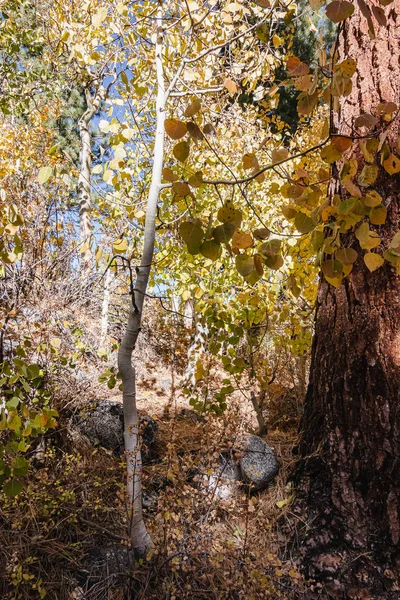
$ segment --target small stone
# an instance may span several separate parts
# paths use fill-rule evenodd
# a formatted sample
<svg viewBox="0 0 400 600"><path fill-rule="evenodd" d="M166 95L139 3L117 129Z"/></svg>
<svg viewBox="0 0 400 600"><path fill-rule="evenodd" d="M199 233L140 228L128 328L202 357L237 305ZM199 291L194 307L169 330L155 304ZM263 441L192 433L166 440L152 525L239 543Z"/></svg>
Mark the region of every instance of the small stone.
<svg viewBox="0 0 400 600"><path fill-rule="evenodd" d="M265 489L270 482L275 478L279 471L279 463L272 448L261 438L253 435L247 434L241 440L240 448L242 455L239 462L242 478L244 482L250 484L254 491L259 491Z"/></svg>

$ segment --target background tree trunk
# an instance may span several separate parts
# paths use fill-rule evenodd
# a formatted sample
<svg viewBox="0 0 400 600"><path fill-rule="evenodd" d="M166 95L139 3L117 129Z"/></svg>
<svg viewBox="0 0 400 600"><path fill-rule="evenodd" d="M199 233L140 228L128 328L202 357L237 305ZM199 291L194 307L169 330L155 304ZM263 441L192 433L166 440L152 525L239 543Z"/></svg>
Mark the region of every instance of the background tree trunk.
<svg viewBox="0 0 400 600"><path fill-rule="evenodd" d="M398 598L396 582L400 558L400 519L400 277L389 263L371 274L364 264L363 255L354 234L346 235L346 245L353 247L360 253L352 272L336 290L321 277L317 303L310 380L306 398L299 451L301 456L295 474L298 492L294 510L305 515L301 546L304 564L309 575L333 581L328 590L333 598ZM386 27L377 27L376 40L370 40L367 21L356 2L355 15L346 21L340 34L339 59L354 58L358 62L351 95L341 99L341 108L336 120L338 133L354 135L354 119L362 113L375 114L377 105L385 100L399 104L400 2L397 0L385 10L389 20ZM386 225L373 227L383 240L378 252L386 249L392 237L400 229L400 212L399 207L400 175L389 176L381 166L375 188L381 195L388 211ZM397 120L390 128L388 138L392 142L398 139L399 129ZM363 157L354 143L352 152L362 166ZM367 4L379 6L378 0Z"/></svg>

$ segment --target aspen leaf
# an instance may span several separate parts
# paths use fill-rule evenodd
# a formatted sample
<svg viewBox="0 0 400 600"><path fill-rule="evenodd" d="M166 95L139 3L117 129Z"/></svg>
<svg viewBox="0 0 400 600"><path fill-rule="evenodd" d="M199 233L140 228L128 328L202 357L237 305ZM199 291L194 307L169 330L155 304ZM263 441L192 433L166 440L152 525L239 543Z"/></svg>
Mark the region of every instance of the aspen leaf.
<svg viewBox="0 0 400 600"><path fill-rule="evenodd" d="M373 208L372 208L370 213L369 216L370 222L375 225L382 225L385 223L387 214L387 210L385 206L378 206Z"/></svg>
<svg viewBox="0 0 400 600"><path fill-rule="evenodd" d="M345 20L351 16L354 12L354 5L349 2L345 0L336 0L327 5L326 11L326 15L329 19L335 23L338 23Z"/></svg>
<svg viewBox="0 0 400 600"><path fill-rule="evenodd" d="M340 152L342 153L348 149L352 146L353 140L350 138L342 136L334 136L331 142L334 147Z"/></svg>
<svg viewBox="0 0 400 600"><path fill-rule="evenodd" d="M113 245L113 249L114 253L119 254L117 253L122 253L126 251L128 247L128 243L126 239L121 239L121 238L117 240L116 240Z"/></svg>
<svg viewBox="0 0 400 600"><path fill-rule="evenodd" d="M350 248L342 248L335 252L335 258L344 265L351 265L357 260L358 254L354 249Z"/></svg>
<svg viewBox="0 0 400 600"><path fill-rule="evenodd" d="M179 229L179 233L183 240L188 244L198 244L203 240L204 234L202 227L198 224L190 221L185 222L181 223Z"/></svg>
<svg viewBox="0 0 400 600"><path fill-rule="evenodd" d="M98 174L102 173L103 169L103 165L101 164L97 164L99 165L94 165L96 166L92 169L92 173L94 174Z"/></svg>
<svg viewBox="0 0 400 600"><path fill-rule="evenodd" d="M375 248L379 246L381 242L381 238L374 232L371 232L371 233L366 240L360 241L360 244L361 248L366 249L371 249Z"/></svg>
<svg viewBox="0 0 400 600"><path fill-rule="evenodd" d="M214 238L217 242L227 244L231 239L235 231L235 225L231 223L225 223L214 228L212 232Z"/></svg>
<svg viewBox="0 0 400 600"><path fill-rule="evenodd" d="M309 74L308 75L304 75L300 77L297 77L294 82L295 88L300 91L308 93L310 90L313 83L313 76Z"/></svg>
<svg viewBox="0 0 400 600"><path fill-rule="evenodd" d="M391 249L398 250L400 246L400 231L398 231L393 237L390 243L390 247Z"/></svg>
<svg viewBox="0 0 400 600"><path fill-rule="evenodd" d="M231 244L232 248L242 249L246 249L252 246L253 246L254 242L252 236L248 233L240 231L236 231L233 236Z"/></svg>
<svg viewBox="0 0 400 600"><path fill-rule="evenodd" d="M340 70L342 74L345 78L350 78L355 74L357 65L355 60L351 58L349 58L336 65L335 66L335 71Z"/></svg>
<svg viewBox="0 0 400 600"><path fill-rule="evenodd" d="M256 272L261 276L263 275L264 267L263 269L262 257L258 254L257 253L254 257L254 264Z"/></svg>
<svg viewBox="0 0 400 600"><path fill-rule="evenodd" d="M383 166L387 172L391 175L393 175L400 172L400 159L392 153L391 153L387 159L382 162Z"/></svg>
<svg viewBox="0 0 400 600"><path fill-rule="evenodd" d="M261 240L265 240L269 238L271 232L266 228L260 228L253 231L253 236L257 239Z"/></svg>
<svg viewBox="0 0 400 600"><path fill-rule="evenodd" d="M9 479L3 486L3 490L5 494L9 497L14 497L20 494L23 489L23 485L22 482L16 479Z"/></svg>
<svg viewBox="0 0 400 600"><path fill-rule="evenodd" d="M206 135L215 135L215 129L213 125L209 123L203 127L203 133Z"/></svg>
<svg viewBox="0 0 400 600"><path fill-rule="evenodd" d="M326 281L330 284L336 288L338 288L341 284L343 279L343 275L341 274L340 276L332 278L326 275L325 276Z"/></svg>
<svg viewBox="0 0 400 600"><path fill-rule="evenodd" d="M255 268L254 268L252 272L248 275L244 277L245 281L250 285L254 285L256 283L260 280L261 276L257 271Z"/></svg>
<svg viewBox="0 0 400 600"><path fill-rule="evenodd" d="M356 118L355 122L355 126L360 128L361 127L371 128L377 124L378 123L378 119L372 115L368 114L363 114Z"/></svg>
<svg viewBox="0 0 400 600"><path fill-rule="evenodd" d="M178 120L172 119L165 119L165 130L167 134L171 139L176 140L182 138L187 132L187 125L183 122Z"/></svg>
<svg viewBox="0 0 400 600"><path fill-rule="evenodd" d="M317 91L310 95L303 92L299 95L298 100L298 104L297 109L299 115L307 116L311 113L317 104L319 95Z"/></svg>
<svg viewBox="0 0 400 600"><path fill-rule="evenodd" d="M321 151L321 156L322 160L323 160L329 164L333 164L332 163L337 161L341 158L342 154L338 149L333 146L333 144L328 144L328 145L324 147Z"/></svg>
<svg viewBox="0 0 400 600"><path fill-rule="evenodd" d="M272 152L272 157L271 155L272 160L272 164L276 164L276 163L287 159L288 155L288 149L286 148L275 148Z"/></svg>
<svg viewBox="0 0 400 600"><path fill-rule="evenodd" d="M355 233L356 238L358 239L360 243L362 243L368 239L370 231L369 230L369 226L367 222L364 222L360 224Z"/></svg>
<svg viewBox="0 0 400 600"><path fill-rule="evenodd" d="M270 8L271 5L269 0L254 0L255 4L263 8Z"/></svg>
<svg viewBox="0 0 400 600"><path fill-rule="evenodd" d="M224 86L228 91L231 95L233 95L237 93L238 89L238 87L236 83L232 80L228 78L227 77L224 81Z"/></svg>
<svg viewBox="0 0 400 600"><path fill-rule="evenodd" d="M38 179L39 183L43 185L50 178L53 173L53 171L52 167L48 166L46 167L42 167L39 171L37 179Z"/></svg>
<svg viewBox="0 0 400 600"><path fill-rule="evenodd" d="M362 194L360 188L350 179L346 179L344 183L344 186L349 193L356 198L361 198Z"/></svg>
<svg viewBox="0 0 400 600"><path fill-rule="evenodd" d="M107 7L103 7L92 16L92 23L94 27L99 27L105 19L107 15L108 10Z"/></svg>
<svg viewBox="0 0 400 600"><path fill-rule="evenodd" d="M377 21L382 27L386 27L387 21L386 16L384 11L381 7L373 6L372 7L372 12L374 16Z"/></svg>
<svg viewBox="0 0 400 600"><path fill-rule="evenodd" d="M242 160L243 168L247 170L250 169L254 169L258 170L259 168L259 163L257 157L252 153L248 153L243 156Z"/></svg>
<svg viewBox="0 0 400 600"><path fill-rule="evenodd" d="M235 219L235 208L233 202L229 201L227 201L224 205L224 206L219 209L217 215L218 220L223 223L233 223Z"/></svg>
<svg viewBox="0 0 400 600"><path fill-rule="evenodd" d="M201 171L197 171L196 173L189 178L188 182L191 187L198 188L202 185L203 181L203 174Z"/></svg>
<svg viewBox="0 0 400 600"><path fill-rule="evenodd" d="M185 162L189 155L190 151L190 146L188 142L186 141L182 141L175 145L173 149L173 153L176 159L180 161L181 162Z"/></svg>
<svg viewBox="0 0 400 600"><path fill-rule="evenodd" d="M295 77L307 75L309 72L309 66L304 63L296 56L290 56L287 61L287 67L290 74Z"/></svg>
<svg viewBox="0 0 400 600"><path fill-rule="evenodd" d="M205 240L200 246L200 253L205 257L213 261L218 259L221 255L222 249L220 244L214 240Z"/></svg>
<svg viewBox="0 0 400 600"><path fill-rule="evenodd" d="M278 239L273 239L263 243L258 249L259 254L263 255L265 257L275 255L279 252L281 245L281 241Z"/></svg>
<svg viewBox="0 0 400 600"><path fill-rule="evenodd" d="M382 201L382 198L379 193L374 190L370 190L367 194L364 201L366 206L372 208L380 205Z"/></svg>
<svg viewBox="0 0 400 600"><path fill-rule="evenodd" d="M255 268L254 261L253 257L246 254L238 254L235 259L236 268L239 273L244 277L248 276Z"/></svg>
<svg viewBox="0 0 400 600"><path fill-rule="evenodd" d="M372 185L374 184L377 178L378 174L378 166L376 165L365 165L362 170L361 172L358 180L360 184L367 186Z"/></svg>
<svg viewBox="0 0 400 600"><path fill-rule="evenodd" d="M322 271L326 277L332 278L336 278L342 275L343 265L339 260L334 259L330 259L323 262L321 266Z"/></svg>
<svg viewBox="0 0 400 600"><path fill-rule="evenodd" d="M273 256L268 256L264 259L265 265L274 270L278 270L283 266L284 262L284 261L281 255L271 255Z"/></svg>
<svg viewBox="0 0 400 600"><path fill-rule="evenodd" d="M189 117L191 117L195 115L199 111L201 107L201 103L199 99L197 98L196 98L187 106L184 112L184 116Z"/></svg>
<svg viewBox="0 0 400 600"><path fill-rule="evenodd" d="M190 188L188 184L184 182L177 181L172 183L172 188L176 195L181 197L184 198L187 196L191 196L192 194L190 190Z"/></svg>
<svg viewBox="0 0 400 600"><path fill-rule="evenodd" d="M398 107L396 106L398 105L392 102L383 102L377 105L376 111L378 115L390 115L396 111Z"/></svg>
<svg viewBox="0 0 400 600"><path fill-rule="evenodd" d="M384 262L384 258L380 255L375 253L369 252L367 253L366 253L364 257L364 261L368 269L372 272L382 266Z"/></svg>
<svg viewBox="0 0 400 600"><path fill-rule="evenodd" d="M164 180L171 183L176 181L179 179L178 175L173 172L169 167L165 167L162 171L162 175Z"/></svg>
<svg viewBox="0 0 400 600"><path fill-rule="evenodd" d="M297 216L298 212L295 207L294 207L291 205L284 205L282 208L282 212L285 217L290 220L291 219L295 218Z"/></svg>
<svg viewBox="0 0 400 600"><path fill-rule="evenodd" d="M187 130L189 134L193 139L200 140L204 139L204 134L196 123L192 121L188 121L186 125L187 126Z"/></svg>
<svg viewBox="0 0 400 600"><path fill-rule="evenodd" d="M318 10L325 4L325 0L309 0L309 3L310 5L313 10Z"/></svg>
<svg viewBox="0 0 400 600"><path fill-rule="evenodd" d="M295 218L295 221L294 221L296 229L301 233L304 234L308 233L314 229L316 225L315 224L313 220L309 216L304 213L298 213Z"/></svg>
<svg viewBox="0 0 400 600"><path fill-rule="evenodd" d="M59 350L61 346L61 339L59 338L51 338L50 341L50 345L56 349Z"/></svg>

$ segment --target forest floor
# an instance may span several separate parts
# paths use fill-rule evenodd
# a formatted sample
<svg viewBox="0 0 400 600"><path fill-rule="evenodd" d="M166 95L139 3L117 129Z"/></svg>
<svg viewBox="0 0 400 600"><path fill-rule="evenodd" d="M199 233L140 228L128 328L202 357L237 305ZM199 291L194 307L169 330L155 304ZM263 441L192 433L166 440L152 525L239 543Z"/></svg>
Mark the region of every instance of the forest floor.
<svg viewBox="0 0 400 600"><path fill-rule="evenodd" d="M295 423L271 428L264 440L275 450L280 463L280 472L268 489L252 494L250 490L234 482L222 494L216 485L214 474L223 452L235 453L235 443L241 433L251 431L256 425L250 407L239 398L233 399L224 415L199 417L191 408L180 389L181 379L176 377L174 390L169 370L162 366L156 369L147 367L138 377L138 409L158 422L158 431L155 459L143 469L145 520L156 546L147 560L126 569L127 550L123 461L102 446L75 445L68 434L69 422L60 410L60 427L48 437L25 492L16 499L4 498L0 515L1 563L0 598L9 599L99 600L128 598L138 600L264 599L321 598L321 586L304 580L291 556L284 525L290 517L292 490L286 481L294 462L292 451L297 439ZM80 395L81 406L96 399L120 400L120 394L93 380Z"/></svg>

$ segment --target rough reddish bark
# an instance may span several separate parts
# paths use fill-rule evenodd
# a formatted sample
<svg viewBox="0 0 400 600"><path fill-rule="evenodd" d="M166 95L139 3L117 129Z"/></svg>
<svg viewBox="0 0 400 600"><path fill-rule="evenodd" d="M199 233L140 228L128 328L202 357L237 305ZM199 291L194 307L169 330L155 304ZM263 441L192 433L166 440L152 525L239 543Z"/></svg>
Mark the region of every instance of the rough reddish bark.
<svg viewBox="0 0 400 600"><path fill-rule="evenodd" d="M360 252L351 274L337 290L321 278L317 303L310 381L306 399L299 452L300 458L295 475L298 493L295 510L302 513L305 525L300 532L300 548L308 575L324 580L330 598L400 598L399 575L400 558L400 277L389 263L371 274L366 267L355 234L349 233L345 243ZM367 23L357 6L353 17L346 21L340 36L339 52L341 59L351 57L357 59L357 73L353 78L353 90L349 97L341 99L341 110L335 119L338 133L351 134L355 118L362 113L373 113L380 101L400 102L400 1L396 0L385 11L389 21L386 27L376 26L377 39L370 40ZM376 250L381 253L400 227L400 175L390 176L381 168L375 188L383 197L389 213L385 225L371 228L379 232L384 243ZM388 140L397 140L399 128L396 122L390 129ZM380 6L378 0L366 4ZM353 152L360 159L356 146Z"/></svg>

